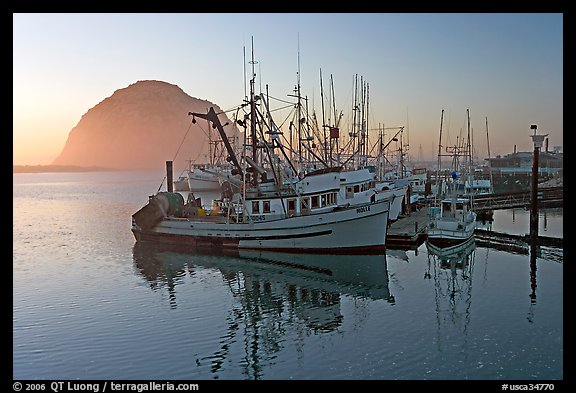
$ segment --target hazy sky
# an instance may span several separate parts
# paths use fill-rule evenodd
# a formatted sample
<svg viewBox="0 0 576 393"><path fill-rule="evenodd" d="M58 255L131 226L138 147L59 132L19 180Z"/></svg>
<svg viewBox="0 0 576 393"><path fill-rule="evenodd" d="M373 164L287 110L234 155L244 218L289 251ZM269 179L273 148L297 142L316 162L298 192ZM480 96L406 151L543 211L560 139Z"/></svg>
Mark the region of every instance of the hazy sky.
<svg viewBox="0 0 576 393"><path fill-rule="evenodd" d="M251 55L253 41L259 85L268 85L271 96L287 99L293 93L299 62L301 91L320 110L320 69L326 96L331 74L338 108L349 118L353 101L353 79L361 76L369 85L369 128L407 126L409 153L413 160L435 158L437 150L441 113L444 108L443 144L454 144L461 129L467 130L466 110L469 109L476 155L487 157L486 126L487 121L491 156L511 153L516 145L518 151L532 151L530 124L537 124L539 133L549 133L549 148L563 145L563 15L559 13L371 14L354 13L190 14L69 14L13 14L13 164L49 164L61 151L71 130L86 112L116 91L140 80L158 80L177 85L191 96L212 101L225 110L237 106L244 97L244 65Z"/></svg>

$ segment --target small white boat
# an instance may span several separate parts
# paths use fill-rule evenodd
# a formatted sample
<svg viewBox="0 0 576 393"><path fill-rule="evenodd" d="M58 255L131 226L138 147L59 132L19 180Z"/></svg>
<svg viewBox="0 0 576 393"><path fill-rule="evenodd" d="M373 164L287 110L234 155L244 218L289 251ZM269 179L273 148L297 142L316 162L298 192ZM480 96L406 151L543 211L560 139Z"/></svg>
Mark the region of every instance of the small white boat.
<svg viewBox="0 0 576 393"><path fill-rule="evenodd" d="M471 210L470 201L468 198L461 198L454 197L441 200L440 207L430 207L430 222L427 228L427 242L436 247L446 249L457 247L474 236L476 221L476 213Z"/></svg>

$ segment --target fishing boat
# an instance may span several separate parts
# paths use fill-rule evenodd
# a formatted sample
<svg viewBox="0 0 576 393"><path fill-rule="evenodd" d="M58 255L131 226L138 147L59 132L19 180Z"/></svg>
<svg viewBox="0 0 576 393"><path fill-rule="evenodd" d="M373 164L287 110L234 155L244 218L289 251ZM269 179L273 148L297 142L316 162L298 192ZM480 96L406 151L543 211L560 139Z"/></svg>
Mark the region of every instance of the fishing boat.
<svg viewBox="0 0 576 393"><path fill-rule="evenodd" d="M147 204L132 215L132 231L137 241L182 244L196 247L247 250L263 250L283 252L337 254L384 253L388 219L392 197L362 201L344 204L338 202L338 193L340 189L342 167L325 168L303 174L298 172L291 163L277 135L279 130L271 117L267 93L254 94L255 74L253 69L250 81L250 95L239 108L246 110L244 117L235 121L247 133L243 154L238 158L213 107L205 113L188 113L194 117L207 120L220 134L228 153L228 160L233 166L230 179L236 186L231 196L222 200L217 209L208 211L191 198L185 202L181 194L169 190L150 196Z"/></svg>
<svg viewBox="0 0 576 393"><path fill-rule="evenodd" d="M437 247L450 249L459 245L474 237L474 233L476 225L476 214L471 207L471 203L469 198L450 197L442 200L439 207L430 207L430 216L431 220L427 228L427 243Z"/></svg>
<svg viewBox="0 0 576 393"><path fill-rule="evenodd" d="M216 165L193 165L188 173L187 179L189 190L193 192L196 191L217 191L221 189L221 183L219 179L229 174L229 170Z"/></svg>
<svg viewBox="0 0 576 393"><path fill-rule="evenodd" d="M429 211L430 217L430 222L427 228L427 243L439 248L451 249L457 247L466 242L473 237L476 225L476 218L477 214L473 210L472 196L468 197L462 197L458 195L458 189L459 179L458 170L462 169L467 175L469 181L472 178L470 169L471 159L471 147L469 143L464 146L456 146L451 150L451 154L453 161L454 169L451 173L448 191L449 196L441 199L439 206L432 206ZM470 141L470 123L468 114L468 141ZM464 156L464 163L460 165L459 156ZM441 124L440 130L442 130L442 119ZM439 153L439 163L441 153Z"/></svg>
<svg viewBox="0 0 576 393"><path fill-rule="evenodd" d="M194 201L184 202L182 194L173 192L160 192L150 197L148 203L132 216L132 231L137 241L147 241L174 244L183 244L196 247L234 249L337 254L360 253L381 253L385 251L387 221L391 200L387 199L351 206L340 206L336 204L336 197L339 187L339 173L327 172L308 175L294 185L294 192L250 191L243 196L238 193L219 210L207 211L195 205Z"/></svg>

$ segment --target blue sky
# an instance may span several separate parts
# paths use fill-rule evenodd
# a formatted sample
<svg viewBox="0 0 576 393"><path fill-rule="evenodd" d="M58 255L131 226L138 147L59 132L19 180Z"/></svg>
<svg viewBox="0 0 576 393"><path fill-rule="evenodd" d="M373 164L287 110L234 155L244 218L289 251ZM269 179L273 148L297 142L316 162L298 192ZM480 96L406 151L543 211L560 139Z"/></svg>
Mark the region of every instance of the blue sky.
<svg viewBox="0 0 576 393"><path fill-rule="evenodd" d="M549 147L563 145L563 13L532 13L364 14L360 13L184 14L72 14L25 14L13 14L13 164L49 164L60 152L70 131L87 111L118 90L140 80L160 80L177 85L191 96L212 101L225 110L238 105L244 96L244 62L249 59L253 42L259 85L268 85L271 95L281 98L293 93L299 64L301 89L316 108L320 109L320 69L322 73L325 95L332 75L338 109L351 114L354 75L361 77L369 84L370 128L406 125L410 156L414 159L436 157L442 108L444 112L443 134L445 143L455 143L455 137L466 124L466 109L470 110L476 155L487 157L485 122L487 117L491 155L512 153L515 144L519 151L532 151L530 124L537 124L539 132L549 134Z"/></svg>

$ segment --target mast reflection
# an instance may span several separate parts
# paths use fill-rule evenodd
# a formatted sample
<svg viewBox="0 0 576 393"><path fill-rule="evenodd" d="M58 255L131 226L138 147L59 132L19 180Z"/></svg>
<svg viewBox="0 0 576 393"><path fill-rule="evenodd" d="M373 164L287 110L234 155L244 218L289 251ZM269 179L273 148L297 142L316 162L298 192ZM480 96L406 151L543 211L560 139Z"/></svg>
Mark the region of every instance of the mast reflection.
<svg viewBox="0 0 576 393"><path fill-rule="evenodd" d="M474 237L458 248L446 252L435 248L427 247L428 253L428 262L427 269L424 274L424 279L434 279L436 314L438 326L438 339L439 345L444 339L449 340L451 330L455 329L462 334L466 343L471 314L472 288L472 280L474 267L476 244Z"/></svg>
<svg viewBox="0 0 576 393"><path fill-rule="evenodd" d="M176 308L183 299L177 299L178 287L186 282L182 278L201 269L216 270L235 301L228 313L226 334L220 337L220 347L210 355L199 359L200 363L209 362L212 373L218 373L226 360L230 361L230 346L236 342L243 342L245 356L240 362L247 377L256 379L260 377L261 361L274 359L276 353L288 344L286 338L288 329L298 331L303 340L308 334L322 334L335 331L341 326L344 318L341 308L343 297L393 303L395 299L390 295L386 255L323 255L291 254L255 251L239 251L230 256L201 250L187 250L180 247L154 245L137 241L133 250L133 258L136 272L144 278L153 291L168 291L170 307ZM362 302L354 302L355 307L362 307ZM297 347L302 343L295 342Z"/></svg>

